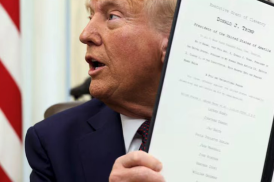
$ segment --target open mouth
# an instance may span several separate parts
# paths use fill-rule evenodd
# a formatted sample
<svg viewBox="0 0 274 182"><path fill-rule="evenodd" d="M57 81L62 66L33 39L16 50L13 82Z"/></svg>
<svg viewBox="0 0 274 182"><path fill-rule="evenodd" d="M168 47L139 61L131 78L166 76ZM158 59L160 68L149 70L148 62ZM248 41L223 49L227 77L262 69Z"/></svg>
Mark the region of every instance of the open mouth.
<svg viewBox="0 0 274 182"><path fill-rule="evenodd" d="M95 70L100 69L98 68L103 67L106 65L94 59L93 59L89 62L90 64L94 69Z"/></svg>

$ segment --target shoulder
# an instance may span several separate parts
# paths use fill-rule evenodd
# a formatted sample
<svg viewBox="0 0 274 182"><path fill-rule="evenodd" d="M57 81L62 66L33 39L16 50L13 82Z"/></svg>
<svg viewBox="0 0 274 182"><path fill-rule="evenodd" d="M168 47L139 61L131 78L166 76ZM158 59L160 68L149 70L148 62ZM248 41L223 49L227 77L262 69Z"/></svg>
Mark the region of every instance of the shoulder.
<svg viewBox="0 0 274 182"><path fill-rule="evenodd" d="M59 137L57 138L70 137L68 138L75 137L79 137L79 135L82 135L88 132L90 132L91 128L88 124L88 119L100 112L103 112L111 109L107 107L104 103L96 99L92 99L92 100L85 103L81 105L64 111L56 114L36 124L32 127L31 126L30 130L34 130L37 134L39 138L51 138L53 139Z"/></svg>
<svg viewBox="0 0 274 182"><path fill-rule="evenodd" d="M94 129L91 124L93 122L97 123L97 122L101 123L105 122L106 118L112 118L108 120L111 124L115 115L119 114L112 110L103 103L97 99L93 99L81 105L56 114L36 124L27 131L25 142L25 150L29 163L33 170L31 177L32 181L45 181L45 177L49 181L69 181L67 180L73 176L69 172L71 168L71 164L73 163L73 167L82 176L81 170L77 170L81 168L78 157L79 152L78 150L79 142L84 138L94 131ZM56 180L61 179L63 180Z"/></svg>

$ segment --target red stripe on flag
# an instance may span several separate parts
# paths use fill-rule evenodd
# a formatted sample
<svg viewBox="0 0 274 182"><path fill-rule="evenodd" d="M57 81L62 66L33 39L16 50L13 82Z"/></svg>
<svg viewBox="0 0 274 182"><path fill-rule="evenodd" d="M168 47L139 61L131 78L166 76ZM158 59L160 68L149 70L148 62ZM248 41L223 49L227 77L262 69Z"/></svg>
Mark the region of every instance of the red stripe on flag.
<svg viewBox="0 0 274 182"><path fill-rule="evenodd" d="M1 87L0 92L0 107L7 118L12 127L13 128L20 139L22 142L22 105L21 94L19 89L17 85L5 67L0 58L0 83Z"/></svg>
<svg viewBox="0 0 274 182"><path fill-rule="evenodd" d="M20 32L20 4L19 0L0 0L1 5L2 5L9 15L12 20L16 26L19 32Z"/></svg>
<svg viewBox="0 0 274 182"><path fill-rule="evenodd" d="M3 170L1 166L0 167L0 181L3 182L12 182Z"/></svg>

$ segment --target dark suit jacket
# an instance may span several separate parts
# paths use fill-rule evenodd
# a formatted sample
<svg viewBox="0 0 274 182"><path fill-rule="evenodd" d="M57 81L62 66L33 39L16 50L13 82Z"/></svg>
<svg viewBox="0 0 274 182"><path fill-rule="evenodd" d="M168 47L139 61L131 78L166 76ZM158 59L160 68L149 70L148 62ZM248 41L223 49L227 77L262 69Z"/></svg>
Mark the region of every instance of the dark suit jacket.
<svg viewBox="0 0 274 182"><path fill-rule="evenodd" d="M113 165L117 158L125 154L125 148L121 123L119 114L109 108L96 98L80 106L76 107L55 115L37 124L29 129L26 136L25 149L29 163L33 170L30 176L30 182L40 182L44 181L51 182L55 181L62 182L107 182Z"/></svg>

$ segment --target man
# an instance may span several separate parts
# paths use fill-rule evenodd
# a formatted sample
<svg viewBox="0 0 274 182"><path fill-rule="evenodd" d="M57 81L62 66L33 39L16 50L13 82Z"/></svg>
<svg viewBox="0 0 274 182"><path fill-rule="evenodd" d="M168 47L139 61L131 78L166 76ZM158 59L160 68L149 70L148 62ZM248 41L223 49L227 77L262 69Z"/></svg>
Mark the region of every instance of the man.
<svg viewBox="0 0 274 182"><path fill-rule="evenodd" d="M166 51L169 34L175 8L176 0L92 0L86 4L90 12L90 21L80 36L80 40L87 45L86 60L90 67L89 74L92 78L90 89L91 94L97 98L80 106L66 111L49 118L29 129L26 138L26 155L33 170L30 177L31 182L53 181L69 182L73 181L80 182L84 181L89 182L93 181L97 182L128 182L132 181L153 182L161 182L165 180L160 173L162 166L161 162L145 152L138 151L140 145L143 146L145 139L137 132L140 126L148 126L151 119L162 67Z"/></svg>

